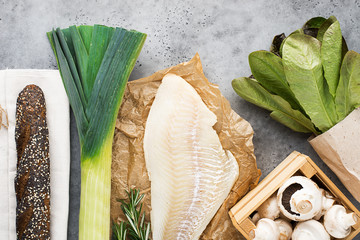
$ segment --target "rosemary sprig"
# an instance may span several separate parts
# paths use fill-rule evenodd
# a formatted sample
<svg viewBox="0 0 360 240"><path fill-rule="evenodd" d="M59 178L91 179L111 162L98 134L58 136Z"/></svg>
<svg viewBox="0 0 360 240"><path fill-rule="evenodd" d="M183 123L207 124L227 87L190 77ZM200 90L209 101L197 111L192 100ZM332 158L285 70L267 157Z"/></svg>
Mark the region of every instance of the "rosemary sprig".
<svg viewBox="0 0 360 240"><path fill-rule="evenodd" d="M116 240L126 240L126 236L127 230L126 223L124 222L120 222L120 224L118 224L115 222L114 222L113 226L112 230L113 228L113 232L114 238Z"/></svg>
<svg viewBox="0 0 360 240"><path fill-rule="evenodd" d="M129 199L128 203L121 199L116 200L122 204L121 208L126 217L129 222L120 222L120 224L114 223L113 228L113 233L115 240L125 240L127 236L127 238L131 240L150 240L150 223L145 224L145 214L142 210L143 204L141 202L144 197L144 194L140 194L140 191L137 189L131 189L130 192L126 191Z"/></svg>

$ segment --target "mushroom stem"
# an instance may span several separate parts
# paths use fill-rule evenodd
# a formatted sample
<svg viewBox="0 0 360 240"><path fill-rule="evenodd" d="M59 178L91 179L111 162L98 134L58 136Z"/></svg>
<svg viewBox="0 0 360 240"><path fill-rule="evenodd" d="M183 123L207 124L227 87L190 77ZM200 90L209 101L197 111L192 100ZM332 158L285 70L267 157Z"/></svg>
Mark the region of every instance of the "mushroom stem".
<svg viewBox="0 0 360 240"><path fill-rule="evenodd" d="M282 214L288 218L295 221L303 221L311 219L317 215L322 209L323 200L322 197L322 193L316 183L310 179L303 176L294 176L290 178L279 188L277 198L279 207Z"/></svg>
<svg viewBox="0 0 360 240"><path fill-rule="evenodd" d="M334 197L327 191L323 189L320 189L320 190L322 193L322 209L314 218L315 220L319 220L325 213L328 209L329 209L334 205L335 201Z"/></svg>
<svg viewBox="0 0 360 240"><path fill-rule="evenodd" d="M326 212L335 202L335 200L331 198L329 198L325 196L323 196L323 211Z"/></svg>
<svg viewBox="0 0 360 240"><path fill-rule="evenodd" d="M296 208L299 213L304 214L305 214L311 211L313 207L312 206L311 202L307 200L301 200L297 205L296 203Z"/></svg>
<svg viewBox="0 0 360 240"><path fill-rule="evenodd" d="M278 218L280 219L275 220L275 222L278 226L280 233L279 240L289 240L291 238L292 232L292 226L288 221Z"/></svg>
<svg viewBox="0 0 360 240"><path fill-rule="evenodd" d="M254 239L255 237L255 229L252 229L249 233L249 237L250 239Z"/></svg>
<svg viewBox="0 0 360 240"><path fill-rule="evenodd" d="M324 220L324 225L328 233L332 236L336 238L344 238L348 236L351 232L351 226L357 223L358 219L358 217L353 213L347 213L345 208L341 205L334 205L325 213Z"/></svg>
<svg viewBox="0 0 360 240"><path fill-rule="evenodd" d="M345 214L343 217L343 219L342 223L346 226L352 226L356 224L358 220L358 219L355 213L347 213L349 214Z"/></svg>

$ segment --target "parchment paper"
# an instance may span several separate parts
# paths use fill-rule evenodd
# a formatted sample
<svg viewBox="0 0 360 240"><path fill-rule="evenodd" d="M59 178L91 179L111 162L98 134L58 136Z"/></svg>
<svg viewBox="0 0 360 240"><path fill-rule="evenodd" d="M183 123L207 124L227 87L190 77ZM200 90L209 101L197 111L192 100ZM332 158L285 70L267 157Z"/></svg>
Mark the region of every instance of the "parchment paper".
<svg viewBox="0 0 360 240"><path fill-rule="evenodd" d="M46 114L49 133L50 169L50 229L51 239L56 240L67 240L69 193L70 155L70 116L68 99L58 70L13 69L11 70L0 70L0 105L7 111L9 123L8 129L0 128L0 235L0 239L5 240L16 240L16 200L14 179L16 174L17 155L15 139L16 107L16 103L18 95L26 85L35 84L39 86L43 91L46 102Z"/></svg>
<svg viewBox="0 0 360 240"><path fill-rule="evenodd" d="M239 239L244 239L240 233L234 227L228 215L228 210L246 193L257 184L261 173L257 168L252 140L253 136L253 130L249 123L243 119L232 110L230 104L221 93L217 85L211 84L204 75L199 55L197 53L192 60L164 70L159 71L148 77L129 82L127 86L117 120L113 146L112 179L111 208L111 217L113 221L124 220L119 203L116 199L126 199L125 189L138 188L146 194L144 205L148 221L151 207L150 200L150 183L145 163L143 148L143 139L146 120L157 90L164 75L170 72L182 77L193 86L209 109L216 114L218 122L213 126L219 135L223 148L231 151L239 163L240 171L239 177L227 198L200 238L206 240L214 239L218 240Z"/></svg>
<svg viewBox="0 0 360 240"><path fill-rule="evenodd" d="M360 149L359 145L360 137L360 108L357 108L344 119L326 132L314 138L310 138L309 141L312 146L321 158L332 170L339 178L344 185L354 197L358 201L360 202Z"/></svg>

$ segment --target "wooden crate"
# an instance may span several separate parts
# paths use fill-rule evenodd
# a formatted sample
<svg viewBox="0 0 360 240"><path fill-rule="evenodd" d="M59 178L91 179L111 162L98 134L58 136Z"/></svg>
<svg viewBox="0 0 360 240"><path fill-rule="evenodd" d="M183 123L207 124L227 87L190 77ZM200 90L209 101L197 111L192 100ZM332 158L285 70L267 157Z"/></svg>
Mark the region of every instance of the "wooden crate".
<svg viewBox="0 0 360 240"><path fill-rule="evenodd" d="M340 202L344 207L350 211L355 212L358 218L360 218L360 213L350 201L346 197L324 173L309 157L298 152L294 151L277 167L266 177L251 191L236 204L229 212L229 214L235 227L239 230L246 239L249 239L249 232L256 227L250 218L250 215L268 198L289 178L294 175L302 175L312 179L314 181L322 188L326 189L334 195L340 205ZM351 228L353 228L351 234L345 239L348 240L353 239L360 231L360 220L358 223Z"/></svg>

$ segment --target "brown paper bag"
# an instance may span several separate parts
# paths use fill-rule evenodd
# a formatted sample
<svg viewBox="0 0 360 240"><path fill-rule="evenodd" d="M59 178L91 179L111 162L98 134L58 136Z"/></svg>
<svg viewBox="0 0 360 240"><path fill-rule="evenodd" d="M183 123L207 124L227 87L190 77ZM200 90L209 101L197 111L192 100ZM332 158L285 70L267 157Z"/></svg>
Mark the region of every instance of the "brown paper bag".
<svg viewBox="0 0 360 240"><path fill-rule="evenodd" d="M146 194L144 202L144 208L148 222L151 208L150 199L150 183L145 163L143 148L143 141L146 119L158 88L164 75L170 72L182 77L193 86L209 109L216 114L218 122L214 125L224 149L230 150L238 162L240 169L239 177L227 198L205 230L201 238L207 240L214 239L218 240L239 239L244 239L233 225L228 215L228 210L257 183L260 176L260 170L257 169L252 141L253 131L249 123L243 119L232 110L230 104L221 93L217 85L210 83L204 76L198 53L192 60L164 70L159 71L148 77L129 82L125 91L123 102L118 115L113 145L111 212L111 217L113 221L125 220L120 208L120 203L116 199L126 199L125 189L137 188Z"/></svg>
<svg viewBox="0 0 360 240"><path fill-rule="evenodd" d="M360 202L360 108L357 108L344 119L326 132L314 138L310 138L309 141L312 146L321 158L332 170L339 178L344 185L354 197L358 201Z"/></svg>

